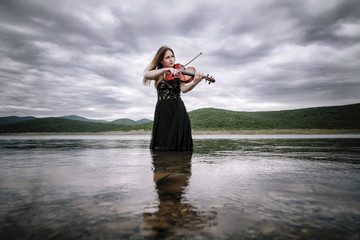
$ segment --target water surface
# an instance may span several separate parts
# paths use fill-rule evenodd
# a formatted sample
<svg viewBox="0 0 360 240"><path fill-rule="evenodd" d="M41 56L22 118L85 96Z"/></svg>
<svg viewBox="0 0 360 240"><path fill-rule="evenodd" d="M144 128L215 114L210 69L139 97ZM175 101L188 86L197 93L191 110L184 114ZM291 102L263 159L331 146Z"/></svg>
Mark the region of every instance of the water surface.
<svg viewBox="0 0 360 240"><path fill-rule="evenodd" d="M194 136L195 150L191 152L152 152L148 149L150 136L88 136L0 136L0 239L222 239L360 239L360 211L360 135L312 135Z"/></svg>

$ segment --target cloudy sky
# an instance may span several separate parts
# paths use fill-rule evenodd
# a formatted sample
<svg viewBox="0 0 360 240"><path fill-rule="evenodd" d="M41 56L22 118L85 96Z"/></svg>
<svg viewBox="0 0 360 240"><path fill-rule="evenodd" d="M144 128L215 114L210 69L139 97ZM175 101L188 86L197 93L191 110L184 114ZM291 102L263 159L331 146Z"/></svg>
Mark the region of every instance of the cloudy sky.
<svg viewBox="0 0 360 240"><path fill-rule="evenodd" d="M213 75L216 79L216 83L209 85L204 82L182 96L188 111L208 107L242 111L266 111L360 103L360 5L358 0L304 0L300 1L280 0L232 0L212 1L110 0L96 1L90 0L62 1L32 0L1 0L0 7L0 116L32 116L41 117L69 115L74 114L93 119L115 120L121 118L141 119L146 118L152 119L156 102L156 91L154 87L142 85L143 72L160 46L167 45L174 49L178 62L184 64L200 52L204 54L191 64L199 71Z"/></svg>

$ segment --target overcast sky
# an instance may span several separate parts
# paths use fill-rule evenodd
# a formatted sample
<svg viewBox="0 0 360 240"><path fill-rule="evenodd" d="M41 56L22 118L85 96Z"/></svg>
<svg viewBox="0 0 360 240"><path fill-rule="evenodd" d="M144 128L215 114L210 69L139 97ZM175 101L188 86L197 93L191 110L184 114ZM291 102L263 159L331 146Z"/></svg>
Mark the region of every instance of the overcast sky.
<svg viewBox="0 0 360 240"><path fill-rule="evenodd" d="M360 102L360 2L356 0L272 0L172 1L150 0L146 1L128 0L75 0L48 1L44 0L0 0L0 117L9 115L44 117L70 115L74 114L93 119L115 120L121 118L141 119L146 118L152 119L156 102L156 88L142 85L143 72L160 46L167 45L175 51L176 61L184 64L199 53L204 53L191 64L199 71L213 75L217 82L209 85L203 82L190 92L181 95L188 111L208 107L242 111L264 111L351 104Z"/></svg>

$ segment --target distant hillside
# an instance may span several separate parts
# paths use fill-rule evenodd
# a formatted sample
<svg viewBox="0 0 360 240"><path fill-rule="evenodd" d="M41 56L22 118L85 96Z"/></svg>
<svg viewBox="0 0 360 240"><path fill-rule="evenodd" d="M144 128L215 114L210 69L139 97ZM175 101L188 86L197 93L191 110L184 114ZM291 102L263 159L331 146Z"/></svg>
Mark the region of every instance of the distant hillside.
<svg viewBox="0 0 360 240"><path fill-rule="evenodd" d="M148 123L153 121L148 119L142 118L144 119L141 119L137 121L136 120L136 125L141 124L143 124Z"/></svg>
<svg viewBox="0 0 360 240"><path fill-rule="evenodd" d="M35 119L36 119L36 118L32 116L22 117L13 116L10 116L6 117L0 117L0 126L6 124L19 122L24 121Z"/></svg>
<svg viewBox="0 0 360 240"><path fill-rule="evenodd" d="M310 108L293 110L258 112L241 112L209 108L196 110L189 113L193 130L254 130L277 129L360 129L360 104L342 106ZM107 123L88 122L59 118L39 118L0 126L0 133L42 132L95 132L118 131L138 130L142 129L147 130L151 130L152 124L151 120L143 119L138 121L134 121L130 119L118 119L122 121ZM137 123L145 120L145 123L134 125Z"/></svg>
<svg viewBox="0 0 360 240"><path fill-rule="evenodd" d="M126 118L121 118L123 119L118 119L111 122L111 123L116 124L132 125L136 125L136 122L134 120Z"/></svg>
<svg viewBox="0 0 360 240"><path fill-rule="evenodd" d="M87 122L75 120L66 119L62 118L56 118L41 118L10 124L0 126L0 132L5 133L10 133L33 132L96 132L115 131L128 130L125 126L118 124L103 123Z"/></svg>
<svg viewBox="0 0 360 240"><path fill-rule="evenodd" d="M70 115L66 116L60 116L56 118L60 118L80 121L87 122L108 123L109 123L125 125L133 126L151 122L151 120L147 119L141 119L137 121L135 121L131 119L125 118L116 120L111 122L104 120L100 120L90 119L83 117L75 115ZM6 117L0 117L0 126L2 125L15 123L30 120L39 119L37 118L32 116L24 117L12 116L8 116Z"/></svg>
<svg viewBox="0 0 360 240"><path fill-rule="evenodd" d="M89 122L97 122L106 123L109 121L101 120L88 119L80 116L74 115L71 115L67 116L61 116L57 118L63 118L73 120L75 120Z"/></svg>
<svg viewBox="0 0 360 240"><path fill-rule="evenodd" d="M146 123L151 122L151 120L147 119L140 119L142 120L135 121L131 119L125 118L121 118L123 119L118 119L111 122L112 123L116 124L120 124L132 126Z"/></svg>
<svg viewBox="0 0 360 240"><path fill-rule="evenodd" d="M209 108L196 110L189 113L191 120L193 129L198 130L237 130L248 129L252 130L257 129L360 129L360 104L354 104L352 105L330 107L323 107L278 111L256 112L240 112Z"/></svg>

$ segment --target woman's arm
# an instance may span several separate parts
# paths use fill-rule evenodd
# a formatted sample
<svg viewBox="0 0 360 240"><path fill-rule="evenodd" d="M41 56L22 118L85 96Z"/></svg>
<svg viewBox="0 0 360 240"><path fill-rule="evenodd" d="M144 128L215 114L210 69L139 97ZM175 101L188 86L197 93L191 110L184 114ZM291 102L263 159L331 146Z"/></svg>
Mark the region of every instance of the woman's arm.
<svg viewBox="0 0 360 240"><path fill-rule="evenodd" d="M183 94L184 93L191 91L204 77L203 75L196 72L195 75L195 76L192 82L188 84L181 82L180 84L180 88Z"/></svg>
<svg viewBox="0 0 360 240"><path fill-rule="evenodd" d="M144 78L150 80L154 80L158 75L165 74L175 74L179 71L173 68L162 68L160 69L153 70L147 71L146 72L145 71Z"/></svg>

